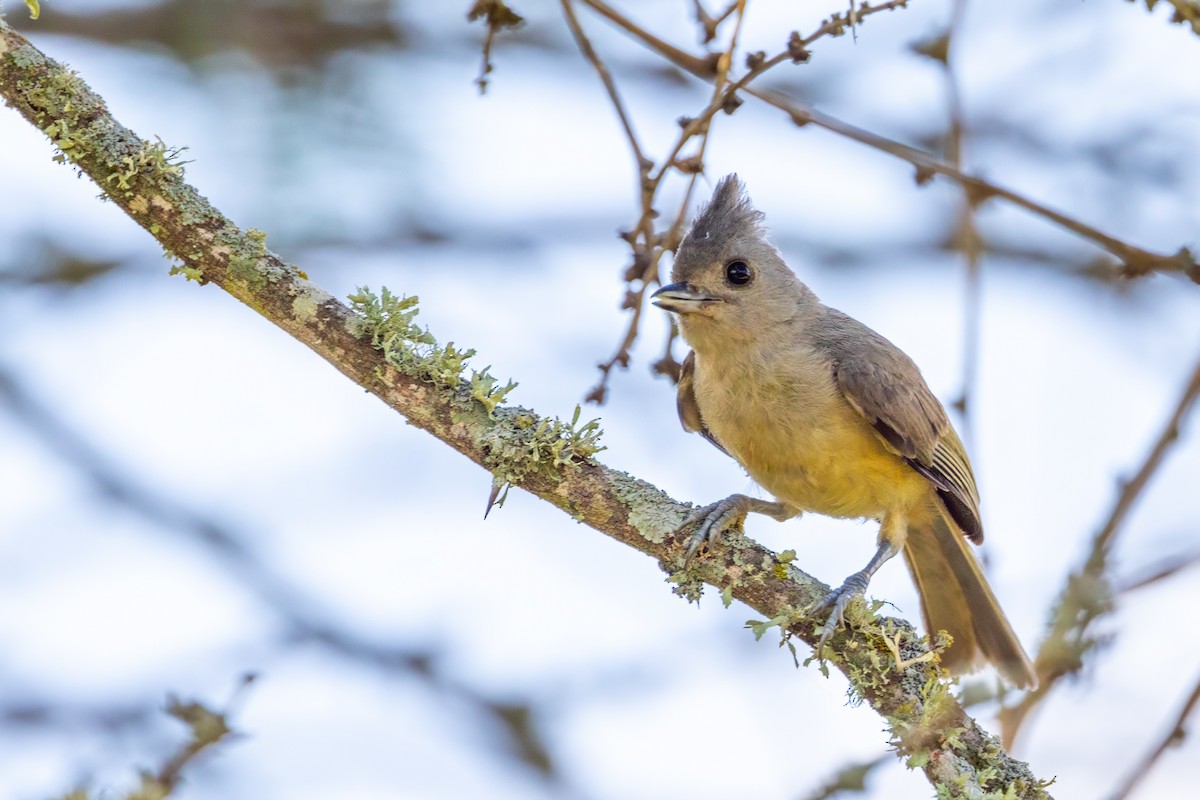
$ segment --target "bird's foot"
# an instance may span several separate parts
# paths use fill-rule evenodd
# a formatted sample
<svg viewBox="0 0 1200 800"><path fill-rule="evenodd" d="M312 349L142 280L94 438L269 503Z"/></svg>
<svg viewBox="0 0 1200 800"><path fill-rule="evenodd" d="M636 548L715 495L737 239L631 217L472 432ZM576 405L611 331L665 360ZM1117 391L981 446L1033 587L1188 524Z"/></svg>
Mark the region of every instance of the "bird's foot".
<svg viewBox="0 0 1200 800"><path fill-rule="evenodd" d="M731 528L742 523L749 512L762 513L782 521L796 515L796 511L779 502L771 502L739 494L734 494L724 499L700 508L690 514L677 531L682 531L695 526L695 530L689 537L684 560L685 566L689 564L702 547L707 544L715 543L722 533Z"/></svg>
<svg viewBox="0 0 1200 800"><path fill-rule="evenodd" d="M828 640L845 621L845 610L854 599L864 597L871 575L864 570L853 574L846 579L840 587L828 593L809 610L812 615L826 608L832 609L824 625L816 650L817 659L823 659L823 648Z"/></svg>

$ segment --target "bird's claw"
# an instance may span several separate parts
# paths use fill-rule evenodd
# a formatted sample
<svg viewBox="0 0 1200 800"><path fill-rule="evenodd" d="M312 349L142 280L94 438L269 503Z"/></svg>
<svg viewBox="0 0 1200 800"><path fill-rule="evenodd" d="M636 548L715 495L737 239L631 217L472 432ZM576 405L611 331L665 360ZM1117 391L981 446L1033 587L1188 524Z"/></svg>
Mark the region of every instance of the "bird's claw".
<svg viewBox="0 0 1200 800"><path fill-rule="evenodd" d="M684 558L685 566L689 565L702 546L714 543L723 532L744 520L747 510L736 495L700 508L693 512L677 530L682 531L695 526L693 533L689 536Z"/></svg>
<svg viewBox="0 0 1200 800"><path fill-rule="evenodd" d="M856 573L847 578L840 587L829 592L810 609L810 614L815 614L826 608L831 608L830 613L824 625L816 650L817 659L822 659L824 646L838 628L845 624L845 611L854 599L864 597L870 576Z"/></svg>

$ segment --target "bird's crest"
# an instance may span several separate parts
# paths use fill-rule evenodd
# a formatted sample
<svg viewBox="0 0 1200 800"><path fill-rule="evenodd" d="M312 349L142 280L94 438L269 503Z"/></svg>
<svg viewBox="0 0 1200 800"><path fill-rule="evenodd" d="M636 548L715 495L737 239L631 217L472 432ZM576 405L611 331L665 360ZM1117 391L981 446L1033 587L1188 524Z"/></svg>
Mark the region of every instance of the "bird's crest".
<svg viewBox="0 0 1200 800"><path fill-rule="evenodd" d="M697 215L686 238L697 243L701 241L719 243L751 233L761 233L764 214L754 208L743 184L735 173L720 179L710 201Z"/></svg>

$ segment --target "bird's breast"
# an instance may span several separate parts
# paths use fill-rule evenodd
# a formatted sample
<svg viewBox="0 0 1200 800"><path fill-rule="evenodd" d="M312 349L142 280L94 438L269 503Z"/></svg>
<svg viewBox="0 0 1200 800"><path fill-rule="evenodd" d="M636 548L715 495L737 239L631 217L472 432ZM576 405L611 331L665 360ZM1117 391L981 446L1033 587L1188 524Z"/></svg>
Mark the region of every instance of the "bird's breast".
<svg viewBox="0 0 1200 800"><path fill-rule="evenodd" d="M925 481L897 456L886 449L878 436L842 396L834 381L831 366L814 351L793 348L786 362L772 357L718 360L706 364L702 354L697 355L695 393L702 420L714 436L763 488L780 500L798 508L834 517L880 517L891 508L918 502L928 489Z"/></svg>

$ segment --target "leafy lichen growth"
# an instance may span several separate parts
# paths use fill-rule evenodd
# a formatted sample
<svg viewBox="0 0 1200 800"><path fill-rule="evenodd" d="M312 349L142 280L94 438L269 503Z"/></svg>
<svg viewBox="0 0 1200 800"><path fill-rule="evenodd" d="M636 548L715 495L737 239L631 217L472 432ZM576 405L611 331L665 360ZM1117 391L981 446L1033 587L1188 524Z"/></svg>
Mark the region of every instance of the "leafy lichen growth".
<svg viewBox="0 0 1200 800"><path fill-rule="evenodd" d="M484 406L489 418L494 418L494 410L518 384L510 380L503 386L499 386L499 381L487 371L491 368L486 366L482 371L472 373L471 380L471 395Z"/></svg>
<svg viewBox="0 0 1200 800"><path fill-rule="evenodd" d="M166 175L183 177L184 171L183 165L191 162L183 161L180 157L187 147L170 147L163 142L161 138L156 137L156 142L143 141L141 149L137 153L123 157L106 179L108 184L117 183L110 190L124 191L127 197L133 196L133 183L138 176L145 173L154 178ZM66 146L57 138L55 142L64 153L71 147L76 146L72 140ZM51 127L59 125L66 126L66 120L56 120ZM47 128L46 134L55 139L55 135Z"/></svg>
<svg viewBox="0 0 1200 800"><path fill-rule="evenodd" d="M563 468L576 468L605 448L599 444L601 432L598 419L581 422L581 407L577 405L570 423L556 418L539 418L523 410L504 409L499 421L511 423L491 427L482 435L489 454L488 463L496 480L503 484L519 484L535 472L556 477Z"/></svg>
<svg viewBox="0 0 1200 800"><path fill-rule="evenodd" d="M170 268L169 272L170 276L181 275L187 280L199 283L203 283L203 273L201 269L182 263L184 264L173 264Z"/></svg>
<svg viewBox="0 0 1200 800"><path fill-rule="evenodd" d="M455 401L459 398L483 412L490 425L480 434L489 456L486 462L499 486L519 484L534 472L555 476L564 468L575 468L605 448L599 444L601 433L598 420L581 421L581 408L577 406L570 422L541 417L522 409L503 407L504 401L517 384L509 381L502 385L487 369L466 371L466 363L475 353L474 349L457 349L452 342L441 346L428 329L417 324L418 297L397 296L384 287L378 294L366 288L361 288L348 298L356 316L353 333L358 337L369 336L372 346L381 351L387 364L404 374L451 392Z"/></svg>

